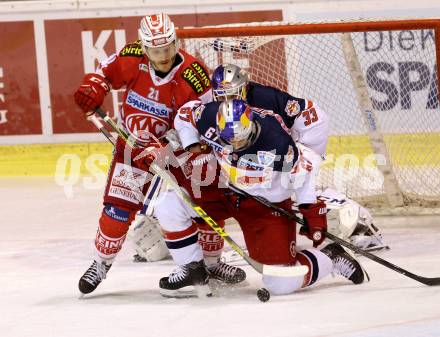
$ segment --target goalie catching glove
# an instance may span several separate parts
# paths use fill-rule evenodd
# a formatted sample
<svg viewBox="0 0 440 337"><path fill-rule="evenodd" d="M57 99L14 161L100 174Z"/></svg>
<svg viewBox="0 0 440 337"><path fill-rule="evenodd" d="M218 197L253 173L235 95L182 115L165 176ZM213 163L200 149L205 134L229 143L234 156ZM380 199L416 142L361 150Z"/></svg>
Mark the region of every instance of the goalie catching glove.
<svg viewBox="0 0 440 337"><path fill-rule="evenodd" d="M385 248L389 249L384 240L381 232L373 223L373 218L368 210L338 191L328 188L320 194L318 198L326 203L328 210L327 217L328 227L328 231L344 240L348 240L354 245L365 250L377 250Z"/></svg>

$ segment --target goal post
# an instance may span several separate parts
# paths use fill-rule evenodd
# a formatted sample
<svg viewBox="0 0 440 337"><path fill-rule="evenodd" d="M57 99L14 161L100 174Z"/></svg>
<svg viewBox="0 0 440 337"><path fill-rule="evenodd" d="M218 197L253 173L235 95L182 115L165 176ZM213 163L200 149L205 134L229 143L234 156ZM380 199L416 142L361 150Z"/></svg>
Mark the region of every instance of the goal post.
<svg viewBox="0 0 440 337"><path fill-rule="evenodd" d="M178 34L183 48L202 59L211 71L221 63L234 63L248 71L252 80L287 91L293 95L314 101L330 115L331 131L327 152L327 159L321 169L319 180L320 187L332 187L365 204L375 207L391 208L405 206L440 207L440 113L438 84L440 80L440 19L422 19L418 20L397 20L303 23L265 22L179 29Z"/></svg>

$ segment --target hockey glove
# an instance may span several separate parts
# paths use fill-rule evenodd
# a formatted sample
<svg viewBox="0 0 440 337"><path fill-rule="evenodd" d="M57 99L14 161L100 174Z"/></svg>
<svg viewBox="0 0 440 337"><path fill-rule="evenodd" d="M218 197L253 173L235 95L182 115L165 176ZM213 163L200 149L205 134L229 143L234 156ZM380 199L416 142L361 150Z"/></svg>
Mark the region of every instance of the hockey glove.
<svg viewBox="0 0 440 337"><path fill-rule="evenodd" d="M158 144L159 143L154 143L142 149L133 150L132 155L133 160L139 168L148 171L151 164L153 162L163 168L164 168L168 161L169 156L172 154L171 148L166 144L162 143Z"/></svg>
<svg viewBox="0 0 440 337"><path fill-rule="evenodd" d="M94 74L90 73L85 75L80 86L74 94L75 103L85 112L88 116L92 110L102 105L103 102L106 95L110 90L109 82L102 76L98 74Z"/></svg>
<svg viewBox="0 0 440 337"><path fill-rule="evenodd" d="M327 211L325 203L319 200L316 204L303 204L298 207L303 216L304 221L304 225L300 229L300 234L306 236L313 241L313 245L316 249L325 239L325 234L327 230L327 219L326 215Z"/></svg>

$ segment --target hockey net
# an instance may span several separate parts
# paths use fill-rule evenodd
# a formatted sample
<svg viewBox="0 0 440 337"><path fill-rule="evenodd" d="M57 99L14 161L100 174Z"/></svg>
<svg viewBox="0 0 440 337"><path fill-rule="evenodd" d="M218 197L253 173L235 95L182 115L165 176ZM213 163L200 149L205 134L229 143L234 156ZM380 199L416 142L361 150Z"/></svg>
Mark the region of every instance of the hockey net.
<svg viewBox="0 0 440 337"><path fill-rule="evenodd" d="M440 208L440 115L438 85L439 77L437 65L440 55L440 20L403 20L396 21L290 24L278 22L185 29L179 31L183 48L202 59L211 71L221 63L233 63L247 70L252 80L287 91L295 96L309 99L315 102L330 115L331 122L331 133L327 149L327 158L320 172L319 187L332 187L371 207L388 208L415 206L430 208Z"/></svg>

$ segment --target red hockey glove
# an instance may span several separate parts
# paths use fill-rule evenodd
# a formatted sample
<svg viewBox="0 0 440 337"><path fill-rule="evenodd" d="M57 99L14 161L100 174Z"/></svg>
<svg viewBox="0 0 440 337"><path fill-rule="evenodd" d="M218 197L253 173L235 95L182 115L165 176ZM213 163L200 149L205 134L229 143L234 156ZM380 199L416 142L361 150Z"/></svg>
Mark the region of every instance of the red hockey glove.
<svg viewBox="0 0 440 337"><path fill-rule="evenodd" d="M325 239L325 234L327 230L327 219L326 215L327 211L325 203L319 200L316 204L304 204L299 206L299 209L303 216L304 221L304 225L300 229L300 234L306 236L313 241L313 245L316 249Z"/></svg>
<svg viewBox="0 0 440 337"><path fill-rule="evenodd" d="M74 94L74 98L77 105L87 114L94 109L102 105L105 95L110 91L110 87L108 81L102 76L98 74L86 74L82 81L82 83Z"/></svg>
<svg viewBox="0 0 440 337"><path fill-rule="evenodd" d="M161 144L154 143L143 149L138 149L132 150L132 156L133 160L139 168L148 171L151 164L153 162L163 168L164 168L168 160L167 157L172 153L169 146L166 144L161 143Z"/></svg>

